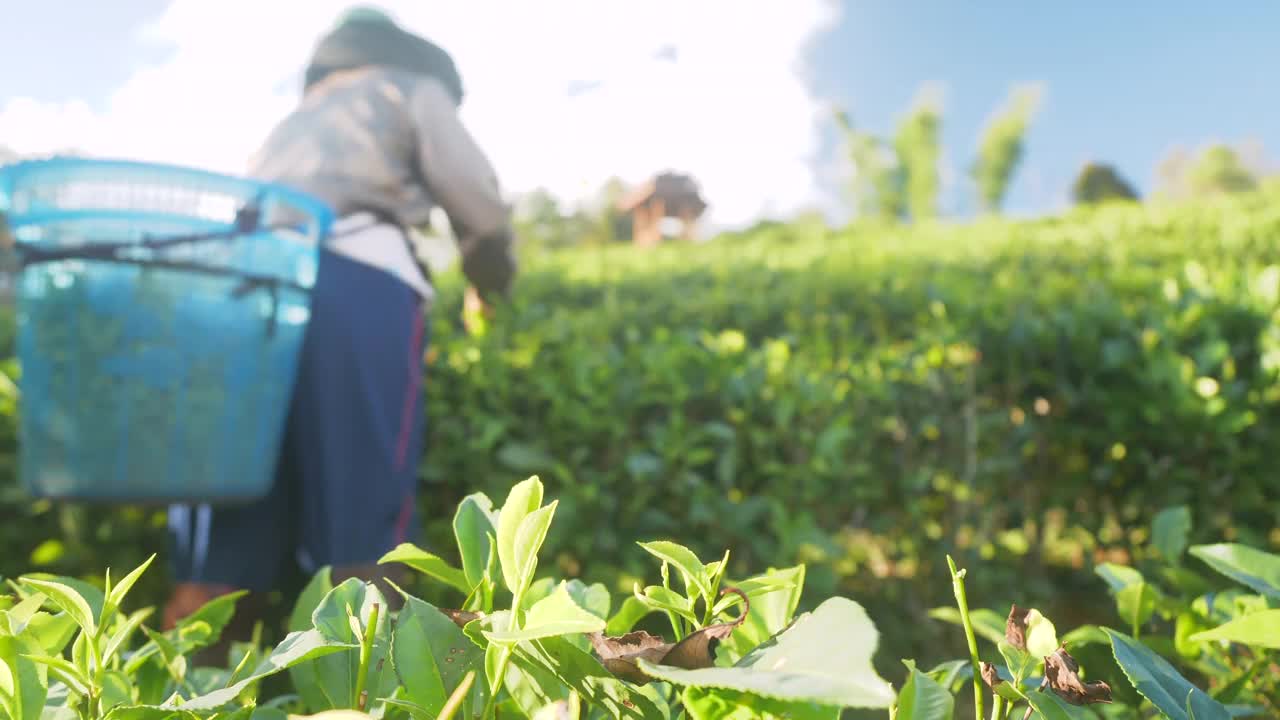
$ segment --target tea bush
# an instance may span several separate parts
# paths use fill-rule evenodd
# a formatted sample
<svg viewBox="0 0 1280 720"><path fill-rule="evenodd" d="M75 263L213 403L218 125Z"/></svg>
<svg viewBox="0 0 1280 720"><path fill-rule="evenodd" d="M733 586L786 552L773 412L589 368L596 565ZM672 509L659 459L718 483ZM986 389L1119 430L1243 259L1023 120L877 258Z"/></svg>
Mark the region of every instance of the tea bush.
<svg viewBox="0 0 1280 720"><path fill-rule="evenodd" d="M429 454L423 466L424 547L449 556L449 510L473 489L496 494L519 478L538 472L561 504L547 543L547 560L566 576L590 576L624 593L646 570L647 557L634 541L659 537L676 539L706 557L732 548L733 569L808 566L806 608L835 592L857 598L878 620L886 641L877 665L892 674L898 657L934 658L963 647L918 617L947 599L946 553L989 568L970 580L974 593L1020 599L1071 625L1097 621L1105 609L1083 599L1106 588L1090 568L1101 562L1126 559L1146 545L1152 512L1171 503L1190 508L1196 542L1232 541L1276 548L1280 515L1271 460L1280 448L1277 367L1280 362L1280 193L1177 207L1103 207L1045 220L833 230L809 224L771 225L692 247L583 249L527 257L514 308L499 314L482 337L467 337L454 322L462 300L457 276L444 276L428 358ZM163 542L162 517L151 511L63 508L26 502L8 481L0 481L5 522L0 529L0 574L12 576L30 565L73 576L140 562ZM12 402L7 396L0 441L12 450ZM137 590L154 602L164 573L152 573ZM4 454L0 471L11 478L12 455Z"/></svg>
<svg viewBox="0 0 1280 720"><path fill-rule="evenodd" d="M379 561L412 567L448 595L451 606L434 605L392 584L402 601L393 607L379 587L353 578L334 586L329 568L321 568L293 604L286 637L276 645L253 638L230 643L223 658L202 662L196 652L220 642L243 592L217 597L167 631L152 629L153 607L136 607L129 595L155 557L123 576L108 569L99 583L34 572L10 581L0 594L0 720L283 720L304 717L395 720L566 718L647 720L822 719L889 716L890 720L1010 720L1098 720L1097 707L1108 720L1274 717L1280 684L1274 669L1280 642L1280 556L1235 543L1189 546L1190 514L1185 508L1166 508L1153 521L1154 555L1138 567L1110 564L1097 568L1114 592L1122 629L1084 624L1064 634L1044 612L1012 603L1007 614L969 604L968 573L946 556L956 605L932 612L963 627L969 658L947 660L926 671L905 657L906 676L895 687L871 663L882 634L860 603L843 596L824 598L812 612L797 612L807 576L804 564L743 577L731 574L730 553L706 562L685 546L667 540L639 543L662 580L617 595L600 583L564 579L540 565L540 552L560 509L535 476L512 486L500 507L484 493L471 493L456 507L450 548L462 561L455 564L412 544L401 544ZM955 696L973 686L973 714Z"/></svg>

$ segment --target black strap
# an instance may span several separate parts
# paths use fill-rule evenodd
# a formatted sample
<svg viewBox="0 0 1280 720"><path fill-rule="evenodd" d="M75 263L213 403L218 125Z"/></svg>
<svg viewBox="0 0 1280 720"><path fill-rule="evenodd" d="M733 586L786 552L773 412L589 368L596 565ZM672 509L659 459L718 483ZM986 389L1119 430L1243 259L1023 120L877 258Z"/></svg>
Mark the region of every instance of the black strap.
<svg viewBox="0 0 1280 720"><path fill-rule="evenodd" d="M242 235L260 231L293 228L290 224L263 226L258 201L251 201L238 211L232 228L224 231L158 237L146 235L138 242L91 242L78 245L49 248L15 240L14 246L19 270L43 263L71 260L90 260L237 278L241 281L231 291L231 297L240 299L255 291L266 291L271 299L271 312L267 320L267 335L273 336L276 328L279 289L283 287L306 293L311 292L309 288L289 279L223 266L184 260L172 260L156 257L151 251L209 242L226 242Z"/></svg>

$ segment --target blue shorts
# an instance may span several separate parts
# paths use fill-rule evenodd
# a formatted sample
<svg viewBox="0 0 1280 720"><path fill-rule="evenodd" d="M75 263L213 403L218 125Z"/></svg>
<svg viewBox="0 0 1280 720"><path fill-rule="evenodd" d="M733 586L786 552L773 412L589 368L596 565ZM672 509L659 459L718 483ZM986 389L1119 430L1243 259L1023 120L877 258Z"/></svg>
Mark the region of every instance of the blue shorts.
<svg viewBox="0 0 1280 720"><path fill-rule="evenodd" d="M375 563L385 552L416 534L415 490L424 441L423 378L426 323L419 294L390 274L324 250L313 294L312 314L302 352L275 484L267 497L250 504L230 506L176 506L170 509L169 523L175 581L222 584L253 591L274 590L295 568L309 575L325 565L337 567Z"/></svg>

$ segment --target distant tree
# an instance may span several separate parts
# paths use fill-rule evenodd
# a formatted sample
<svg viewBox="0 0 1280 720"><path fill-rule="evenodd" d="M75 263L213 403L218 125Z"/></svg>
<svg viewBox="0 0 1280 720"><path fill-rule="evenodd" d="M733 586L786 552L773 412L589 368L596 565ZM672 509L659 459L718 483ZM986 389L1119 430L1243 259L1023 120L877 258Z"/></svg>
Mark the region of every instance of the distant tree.
<svg viewBox="0 0 1280 720"><path fill-rule="evenodd" d="M521 240L537 246L550 248L583 245L602 245L620 242L631 242L631 219L616 207L626 188L618 178L612 178L604 184L595 197L567 211L556 197L546 189L536 189L519 197L513 212L517 235Z"/></svg>
<svg viewBox="0 0 1280 720"><path fill-rule="evenodd" d="M938 200L940 189L939 166L941 155L940 135L941 127L941 103L940 92L932 86L926 86L919 92L911 109L899 122L893 144L905 176L907 206L910 217L916 221L936 217L938 211Z"/></svg>
<svg viewBox="0 0 1280 720"><path fill-rule="evenodd" d="M1025 135L1041 101L1043 89L1040 85L1028 85L1014 88L1005 104L991 119L982 133L977 157L971 172L978 187L980 201L985 211L996 213L1001 209L1013 176L1023 156Z"/></svg>
<svg viewBox="0 0 1280 720"><path fill-rule="evenodd" d="M835 114L835 120L841 133L845 152L854 172L849 191L859 217L895 221L902 219L905 215L904 177L895 153L883 140L867 132L857 129L845 111L839 109Z"/></svg>
<svg viewBox="0 0 1280 720"><path fill-rule="evenodd" d="M1183 147L1174 147L1163 156L1156 167L1154 193L1159 199L1174 200L1185 199L1191 195L1187 178L1187 171L1193 159L1191 153Z"/></svg>
<svg viewBox="0 0 1280 720"><path fill-rule="evenodd" d="M1251 191L1256 189L1268 173L1261 146L1256 143L1245 143L1237 147L1215 142L1203 148L1196 154L1181 148L1174 148L1161 161L1156 170L1157 192L1163 199L1180 200Z"/></svg>
<svg viewBox="0 0 1280 720"><path fill-rule="evenodd" d="M586 211L593 227L585 242L604 245L621 242L630 243L632 234L632 224L629 216L618 208L618 204L626 192L626 186L620 178L612 177L600 188L593 206Z"/></svg>
<svg viewBox="0 0 1280 720"><path fill-rule="evenodd" d="M1092 163L1088 163L1082 168L1071 188L1072 201L1077 205L1092 205L1110 201L1123 200L1135 201L1140 198L1134 188L1111 165Z"/></svg>
<svg viewBox="0 0 1280 720"><path fill-rule="evenodd" d="M573 240L567 236L568 229L558 201L547 189L538 188L522 196L516 203L513 213L513 222L517 236L523 242L542 247L554 247L573 244Z"/></svg>
<svg viewBox="0 0 1280 720"><path fill-rule="evenodd" d="M1197 196L1201 196L1251 191L1257 188L1258 180L1250 170L1246 168L1236 150L1225 145L1215 144L1205 149L1198 159L1189 169L1189 179L1192 192Z"/></svg>

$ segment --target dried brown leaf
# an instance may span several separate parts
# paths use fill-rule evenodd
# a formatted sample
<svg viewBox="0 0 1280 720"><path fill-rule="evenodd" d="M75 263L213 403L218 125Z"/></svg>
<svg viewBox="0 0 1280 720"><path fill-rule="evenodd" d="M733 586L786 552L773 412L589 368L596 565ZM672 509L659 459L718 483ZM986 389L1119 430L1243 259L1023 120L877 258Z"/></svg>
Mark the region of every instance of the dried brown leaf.
<svg viewBox="0 0 1280 720"><path fill-rule="evenodd" d="M750 610L750 604L746 595L736 588L725 588L721 594L734 593L743 599L743 612L734 621L709 626L690 634L678 643L668 643L663 638L644 631L635 631L619 637L609 637L597 632L588 636L603 665L616 677L640 685L652 681L639 667L638 660L642 658L648 662L691 670L712 667L715 659L715 650L719 642L728 637L744 622Z"/></svg>
<svg viewBox="0 0 1280 720"><path fill-rule="evenodd" d="M674 646L662 638L643 631L636 631L617 637L608 637L598 632L588 634L592 645L605 668L618 678L637 684L643 685L651 680L639 667L637 661L642 658L652 663L660 663Z"/></svg>
<svg viewBox="0 0 1280 720"><path fill-rule="evenodd" d="M995 689L997 685L1004 682L998 675L997 667L993 664L988 662L982 662L980 668L980 673L982 678L989 688Z"/></svg>
<svg viewBox="0 0 1280 720"><path fill-rule="evenodd" d="M659 663L661 664L689 670L713 667L715 650L719 642L729 636L741 621L739 620L731 623L712 625L690 634L668 652Z"/></svg>
<svg viewBox="0 0 1280 720"><path fill-rule="evenodd" d="M1012 646L1020 650L1027 651L1026 635L1028 625L1027 618L1031 609L1020 608L1014 603L1007 620L1005 640Z"/></svg>
<svg viewBox="0 0 1280 720"><path fill-rule="evenodd" d="M1108 684L1102 681L1084 682L1079 676L1079 664L1061 647L1052 654L1044 658L1045 664L1045 684L1065 701L1073 705L1104 704L1112 702L1112 691Z"/></svg>
<svg viewBox="0 0 1280 720"><path fill-rule="evenodd" d="M472 621L485 617L483 613L453 609L440 609L439 611L449 617L458 627L463 628Z"/></svg>

